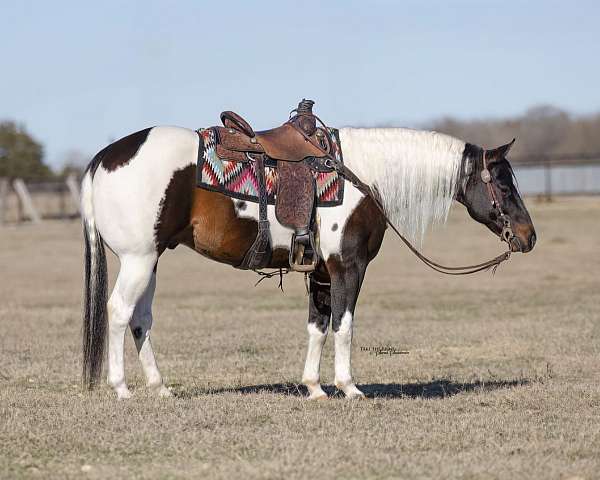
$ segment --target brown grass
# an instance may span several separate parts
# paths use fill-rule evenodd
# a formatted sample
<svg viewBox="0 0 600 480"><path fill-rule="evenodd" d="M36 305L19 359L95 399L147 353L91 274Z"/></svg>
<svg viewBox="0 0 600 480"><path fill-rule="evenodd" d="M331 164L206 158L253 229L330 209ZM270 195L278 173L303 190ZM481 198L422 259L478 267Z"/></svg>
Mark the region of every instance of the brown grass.
<svg viewBox="0 0 600 480"><path fill-rule="evenodd" d="M177 395L174 399L158 399L146 393L131 338L127 342L127 375L135 395L131 401L118 402L106 386L90 394L80 391L80 308L82 269L81 233L77 222L0 229L0 475L6 478L40 477L137 478L308 478L598 478L600 466L600 280L600 199L564 199L548 205L529 201L540 241L530 255L517 255L493 277L486 273L469 278L447 278L428 271L389 235L382 253L370 267L357 312L353 362L356 379L370 398L361 402L336 397L324 402L306 402L304 389L296 385L301 376L306 344L306 300L301 276L285 279L285 295L278 292L274 279L254 288L255 276L212 263L183 248L164 256L160 264L153 336L161 370ZM457 210L447 228L435 233L425 250L444 262L474 261L498 253L501 247L488 232ZM375 357L359 348L387 345L411 351L409 355ZM332 384L332 343L327 342L322 374L325 383ZM111 259L111 275L116 273L116 263Z"/></svg>

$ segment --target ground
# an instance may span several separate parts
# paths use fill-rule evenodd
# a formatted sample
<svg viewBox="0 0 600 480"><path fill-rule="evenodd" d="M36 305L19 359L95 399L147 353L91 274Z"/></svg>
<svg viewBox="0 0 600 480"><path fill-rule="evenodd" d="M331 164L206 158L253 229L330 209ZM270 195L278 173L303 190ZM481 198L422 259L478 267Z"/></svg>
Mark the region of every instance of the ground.
<svg viewBox="0 0 600 480"><path fill-rule="evenodd" d="M538 231L538 244L530 255L517 254L493 276L489 272L466 278L445 277L424 268L389 232L380 256L370 265L357 310L353 356L354 378L369 398L352 402L336 396L325 401L308 402L300 385L306 345L307 300L301 275L284 279L285 294L278 291L275 278L254 287L256 276L205 260L184 247L166 253L159 266L153 340L162 372L176 397L158 399L146 392L131 337L127 337L127 374L135 397L119 402L105 385L89 394L80 385L82 243L79 222L46 222L43 226L0 227L0 476L4 478L320 478L598 478L600 474L600 198L556 200L552 203L527 202ZM446 263L475 262L498 254L502 247L492 234L466 217L458 205L447 226L434 233L424 246L427 253ZM321 373L328 392L334 394L332 338L327 340ZM374 355L371 347L385 346L408 351L407 355ZM112 257L109 266L113 278L118 266Z"/></svg>

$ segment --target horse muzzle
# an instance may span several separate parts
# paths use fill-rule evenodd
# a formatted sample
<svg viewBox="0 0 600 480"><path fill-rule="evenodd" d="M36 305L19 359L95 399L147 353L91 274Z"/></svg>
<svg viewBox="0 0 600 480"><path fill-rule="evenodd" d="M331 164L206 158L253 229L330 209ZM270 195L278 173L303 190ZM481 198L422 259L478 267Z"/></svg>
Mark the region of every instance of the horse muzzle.
<svg viewBox="0 0 600 480"><path fill-rule="evenodd" d="M537 241L537 237L535 232L532 228L527 231L528 232L522 231L526 229L516 229L516 235L515 233L507 239L504 236L504 228L502 234L502 239L508 243L512 252L516 252L527 253L531 251L534 247Z"/></svg>

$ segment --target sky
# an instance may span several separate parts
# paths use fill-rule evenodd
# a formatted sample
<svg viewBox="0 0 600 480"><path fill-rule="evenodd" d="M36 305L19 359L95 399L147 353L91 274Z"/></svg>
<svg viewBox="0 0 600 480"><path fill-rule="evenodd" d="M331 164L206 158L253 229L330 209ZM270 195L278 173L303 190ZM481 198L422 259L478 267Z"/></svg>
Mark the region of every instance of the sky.
<svg viewBox="0 0 600 480"><path fill-rule="evenodd" d="M439 0L371 1L223 1L163 0L123 1L105 0L101 2L5 0L0 1L0 120L16 120L44 145L46 162L58 169L72 150L91 157L109 142L151 125L177 125L194 128L217 124L221 110L235 110L258 130L280 125L302 97L316 100L315 112L331 126L390 124L415 128L444 115L464 119L518 115L533 105L552 104L578 115L600 111L600 1Z"/></svg>

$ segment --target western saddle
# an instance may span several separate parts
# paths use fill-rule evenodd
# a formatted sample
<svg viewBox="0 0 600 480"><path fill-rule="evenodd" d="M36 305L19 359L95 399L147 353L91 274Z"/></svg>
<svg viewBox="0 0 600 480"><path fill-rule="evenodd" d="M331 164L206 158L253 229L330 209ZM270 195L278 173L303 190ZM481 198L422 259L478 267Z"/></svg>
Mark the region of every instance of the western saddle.
<svg viewBox="0 0 600 480"><path fill-rule="evenodd" d="M268 266L272 252L267 211L267 196L265 182L265 161L276 161L278 180L275 202L275 213L278 221L283 225L294 230L289 258L290 267L295 271L308 272L315 270L318 259L315 237L316 233L315 217L316 189L313 171L332 171L327 159L331 159L332 147L329 131L312 111L314 101L303 99L295 110L291 112L289 120L277 128L257 132L239 115L231 111L226 111L221 114L222 127L214 127L217 135L216 153L221 159L244 162L254 161L259 187L259 219L257 237L238 268L257 270ZM322 126L317 126L317 119Z"/></svg>

